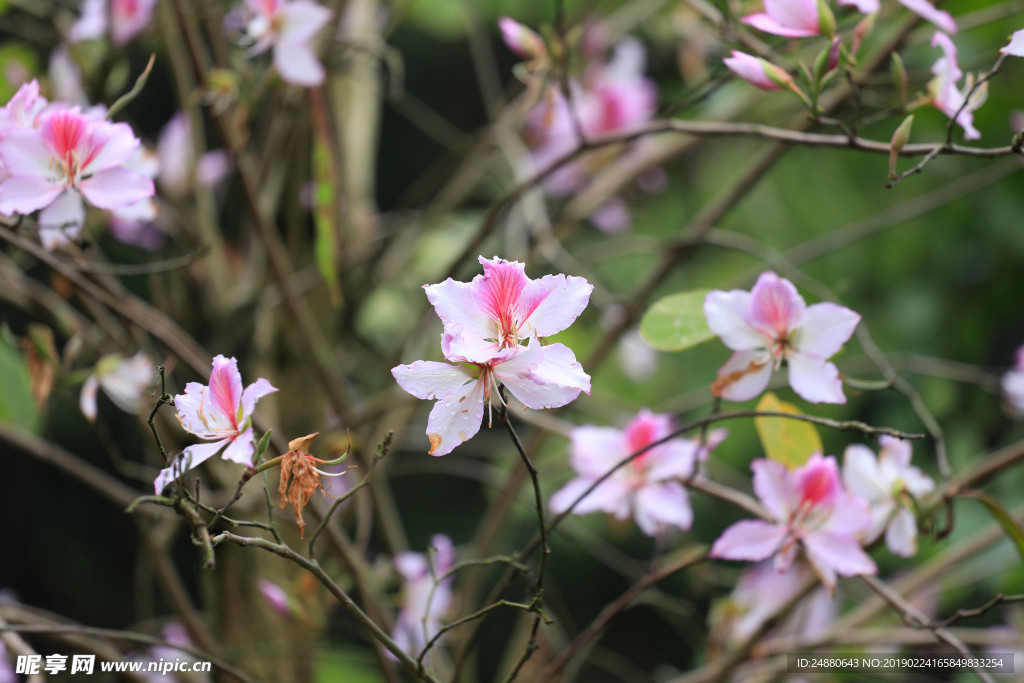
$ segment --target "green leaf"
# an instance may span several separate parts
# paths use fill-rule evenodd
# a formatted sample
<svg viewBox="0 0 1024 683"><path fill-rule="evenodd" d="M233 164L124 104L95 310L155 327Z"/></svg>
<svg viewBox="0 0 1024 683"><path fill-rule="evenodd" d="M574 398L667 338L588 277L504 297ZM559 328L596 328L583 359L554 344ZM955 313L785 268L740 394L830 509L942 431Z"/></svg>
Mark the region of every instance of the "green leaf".
<svg viewBox="0 0 1024 683"><path fill-rule="evenodd" d="M715 337L714 333L708 327L703 308L705 298L709 290L695 290L668 296L656 302L643 317L640 328L642 337L654 348L663 351L680 351L697 345Z"/></svg>
<svg viewBox="0 0 1024 683"><path fill-rule="evenodd" d="M822 442L815 426L808 422L780 417L757 417L754 421L764 450L768 458L780 462L791 469L805 464L812 454L823 450ZM802 415L801 411L794 405L780 400L773 393L767 392L755 407L758 412L769 412Z"/></svg>
<svg viewBox="0 0 1024 683"><path fill-rule="evenodd" d="M985 506L996 521L1000 524L1007 535L1013 542L1024 563L1024 532L1013 517L998 500L986 493L979 491L969 490L959 493L961 497L973 498L981 502Z"/></svg>
<svg viewBox="0 0 1024 683"><path fill-rule="evenodd" d="M39 422L39 412L31 390L31 380L26 359L18 348L13 336L9 330L4 330L0 337L0 375L3 379L0 383L0 421L36 433Z"/></svg>
<svg viewBox="0 0 1024 683"><path fill-rule="evenodd" d="M256 454L254 462L259 463L269 444L272 432L272 430L268 429L259 440L256 447Z"/></svg>

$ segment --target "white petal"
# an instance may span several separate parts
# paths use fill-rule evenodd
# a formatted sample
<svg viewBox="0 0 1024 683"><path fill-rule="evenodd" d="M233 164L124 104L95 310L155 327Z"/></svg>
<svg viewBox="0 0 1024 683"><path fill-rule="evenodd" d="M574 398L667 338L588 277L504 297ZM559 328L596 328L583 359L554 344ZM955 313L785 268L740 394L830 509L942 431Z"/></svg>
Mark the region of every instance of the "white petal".
<svg viewBox="0 0 1024 683"><path fill-rule="evenodd" d="M787 532L785 527L758 520L745 520L736 523L725 530L712 546L709 556L726 559L757 561L771 556L780 546Z"/></svg>
<svg viewBox="0 0 1024 683"><path fill-rule="evenodd" d="M420 399L439 399L462 386L475 378L467 367L431 361L417 361L409 365L401 365L393 368L391 372L402 389Z"/></svg>
<svg viewBox="0 0 1024 683"><path fill-rule="evenodd" d="M229 440L225 439L209 444L197 444L190 446L177 458L173 461L171 465L160 472L154 483L156 494L160 494L166 486L186 472L196 467L215 455L227 444Z"/></svg>
<svg viewBox="0 0 1024 683"><path fill-rule="evenodd" d="M957 24L953 18L948 12L940 10L926 0L899 0L899 2L910 10L949 34L956 34L958 30Z"/></svg>
<svg viewBox="0 0 1024 683"><path fill-rule="evenodd" d="M479 431L483 415L483 401L485 385L485 377L458 387L446 394L436 402L429 416L426 433L431 445L429 454L439 456L449 453L457 446L469 439Z"/></svg>
<svg viewBox="0 0 1024 683"><path fill-rule="evenodd" d="M789 383L796 393L806 400L812 403L826 403L845 404L846 400L838 374L838 370L835 365L806 354L798 353L792 353L787 356L789 371Z"/></svg>
<svg viewBox="0 0 1024 683"><path fill-rule="evenodd" d="M303 43L282 41L275 46L273 60L276 68L283 80L294 85L305 87L311 87L321 85L325 78L325 71L311 47Z"/></svg>
<svg viewBox="0 0 1024 683"><path fill-rule="evenodd" d="M793 346L801 353L807 353L823 359L831 358L849 340L861 318L860 315L849 309L835 304L826 302L812 305L805 310L803 317L792 338Z"/></svg>
<svg viewBox="0 0 1024 683"><path fill-rule="evenodd" d="M587 425L573 429L570 435L570 463L578 473L595 477L600 476L629 454L624 449L622 431L612 428Z"/></svg>
<svg viewBox="0 0 1024 683"><path fill-rule="evenodd" d="M703 308L709 328L717 335L728 348L737 351L760 349L765 348L765 340L747 322L751 301L751 293L740 290L732 290L728 292L716 290L707 294Z"/></svg>
<svg viewBox="0 0 1024 683"><path fill-rule="evenodd" d="M282 43L290 43L295 42L308 43L322 27L326 26L332 16L330 10L310 0L295 0L282 6L278 14L281 25L279 38Z"/></svg>
<svg viewBox="0 0 1024 683"><path fill-rule="evenodd" d="M82 390L80 396L80 407L84 415L90 422L94 422L97 416L97 392L99 384L95 375L89 375L83 384Z"/></svg>
<svg viewBox="0 0 1024 683"><path fill-rule="evenodd" d="M776 520L784 522L788 519L790 512L795 510L799 503L800 495L797 489L797 484L794 477L786 467L777 461L765 459L757 459L751 463L754 490L760 501Z"/></svg>
<svg viewBox="0 0 1024 683"><path fill-rule="evenodd" d="M770 354L766 351L736 351L719 371L716 379L712 386L712 394L733 401L745 401L760 395L768 384L773 370Z"/></svg>
<svg viewBox="0 0 1024 683"><path fill-rule="evenodd" d="M76 239L80 232L85 220L85 211L83 203L77 192L69 190L57 197L55 201L41 211L38 220L41 242L44 248L51 251Z"/></svg>
<svg viewBox="0 0 1024 683"><path fill-rule="evenodd" d="M884 500L890 495L889 487L882 477L875 454L866 446L859 444L854 444L847 447L844 453L844 458L842 475L844 485L848 492L856 496L863 498L869 502Z"/></svg>
<svg viewBox="0 0 1024 683"><path fill-rule="evenodd" d="M106 209L115 209L129 205L152 196L155 192L153 181L144 175L119 167L101 171L90 177L79 182L78 187L92 205Z"/></svg>
<svg viewBox="0 0 1024 683"><path fill-rule="evenodd" d="M904 557L910 557L917 553L917 525L913 514L908 508L902 508L892 519L886 532L886 544L890 551Z"/></svg>
<svg viewBox="0 0 1024 683"><path fill-rule="evenodd" d="M606 512L620 518L628 516L630 508L631 488L613 475L584 497L573 509L573 514L586 514L596 511ZM554 514L562 514L582 495L587 491L597 478L581 477L572 480L552 495L549 501L549 507Z"/></svg>
<svg viewBox="0 0 1024 683"><path fill-rule="evenodd" d="M458 332L469 340L481 341L495 338L497 334L497 323L482 311L475 298L473 283L462 283L449 278L444 282L423 287L426 295L447 330L457 326ZM470 360L488 360L470 358Z"/></svg>
<svg viewBox="0 0 1024 683"><path fill-rule="evenodd" d="M842 576L851 576L861 574L874 574L878 571L876 565L861 547L855 537L845 535L826 533L811 533L804 536L803 541L809 559L815 568L828 568Z"/></svg>
<svg viewBox="0 0 1024 683"><path fill-rule="evenodd" d="M1024 57L1024 29L1016 31L1012 34L1010 42L1000 50L1001 53L1013 56Z"/></svg>
<svg viewBox="0 0 1024 683"><path fill-rule="evenodd" d="M223 459L248 467L252 466L255 453L254 432L251 426L232 439L222 455Z"/></svg>
<svg viewBox="0 0 1024 683"><path fill-rule="evenodd" d="M576 399L583 390L589 392L590 380L569 349L562 344L553 344L542 348L537 340L531 340L530 345L494 367L494 376L506 386L512 394L528 408L539 409L560 407Z"/></svg>
<svg viewBox="0 0 1024 683"><path fill-rule="evenodd" d="M646 535L653 536L664 530L664 526L674 526L685 531L692 525L693 515L687 494L683 486L676 482L668 482L642 488L636 493L635 516L637 524Z"/></svg>

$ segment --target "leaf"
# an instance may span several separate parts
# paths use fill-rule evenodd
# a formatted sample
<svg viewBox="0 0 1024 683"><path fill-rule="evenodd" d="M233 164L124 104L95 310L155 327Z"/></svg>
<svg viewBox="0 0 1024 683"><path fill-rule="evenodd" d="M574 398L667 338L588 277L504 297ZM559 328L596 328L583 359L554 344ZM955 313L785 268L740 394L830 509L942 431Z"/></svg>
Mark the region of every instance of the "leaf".
<svg viewBox="0 0 1024 683"><path fill-rule="evenodd" d="M26 358L18 349L9 330L4 330L0 336L0 375L3 379L0 383L0 421L34 432L38 425L39 412L32 391L32 384Z"/></svg>
<svg viewBox="0 0 1024 683"><path fill-rule="evenodd" d="M714 333L708 327L703 308L705 298L709 290L694 290L665 297L655 303L643 317L640 328L641 334L647 343L657 350L666 351L680 351L697 345L715 337Z"/></svg>
<svg viewBox="0 0 1024 683"><path fill-rule="evenodd" d="M768 458L780 462L791 469L805 464L812 454L823 450L821 439L814 425L807 422L781 417L757 417L754 421L764 450ZM803 415L795 405L779 400L774 393L767 392L755 407L758 412L788 413L794 415Z"/></svg>
<svg viewBox="0 0 1024 683"><path fill-rule="evenodd" d="M981 502L988 510L993 517L1003 528L1007 535L1013 542L1024 563L1024 532L1013 517L998 500L986 493L979 491L969 490L961 492L959 496L973 498Z"/></svg>

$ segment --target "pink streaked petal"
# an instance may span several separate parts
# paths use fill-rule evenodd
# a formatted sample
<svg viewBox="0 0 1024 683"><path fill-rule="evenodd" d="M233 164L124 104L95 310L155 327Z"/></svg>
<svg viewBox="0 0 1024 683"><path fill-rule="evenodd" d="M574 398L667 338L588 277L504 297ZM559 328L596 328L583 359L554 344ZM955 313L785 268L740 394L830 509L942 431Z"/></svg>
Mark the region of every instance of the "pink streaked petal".
<svg viewBox="0 0 1024 683"><path fill-rule="evenodd" d="M777 551L786 536L787 531L785 527L758 520L746 520L735 523L725 530L712 546L710 556L724 559L757 561L765 559Z"/></svg>
<svg viewBox="0 0 1024 683"><path fill-rule="evenodd" d="M733 401L745 401L760 395L767 386L773 370L770 354L766 351L736 351L719 371L716 379L712 386L712 394Z"/></svg>
<svg viewBox="0 0 1024 683"><path fill-rule="evenodd" d="M816 452L812 454L807 462L793 473L795 477L798 490L800 494L800 503L808 503L813 506L828 506L836 504L841 493L841 487L839 474L835 459L831 456L823 457L821 453Z"/></svg>
<svg viewBox="0 0 1024 683"><path fill-rule="evenodd" d="M242 414L239 422L242 422L253 414L256 402L261 398L267 395L279 391L269 381L263 378L259 378L243 390L241 398Z"/></svg>
<svg viewBox="0 0 1024 683"><path fill-rule="evenodd" d="M242 385L242 379L237 367L237 360L233 357L228 359L219 354L213 360L213 366L209 386L209 397L212 408L222 416L226 416L233 425L237 427L239 419L239 409L241 405Z"/></svg>
<svg viewBox="0 0 1024 683"><path fill-rule="evenodd" d="M741 21L761 31L775 35L797 38L814 36L819 34L818 28L810 29L784 26L775 19L764 13L755 13L741 18Z"/></svg>
<svg viewBox="0 0 1024 683"><path fill-rule="evenodd" d="M714 290L706 295L703 309L709 327L722 341L725 346L735 351L747 351L764 348L767 341L748 325L747 319L751 304L751 293L741 290L722 291Z"/></svg>
<svg viewBox="0 0 1024 683"><path fill-rule="evenodd" d="M392 374L402 389L420 399L439 399L475 379L468 369L464 367L431 361L417 361L409 365L401 365L392 369Z"/></svg>
<svg viewBox="0 0 1024 683"><path fill-rule="evenodd" d="M877 574L877 568L874 562L863 550L854 536L829 533L812 533L805 536L802 540L809 559L814 567L828 567L841 576L852 576L862 574Z"/></svg>
<svg viewBox="0 0 1024 683"><path fill-rule="evenodd" d="M39 132L33 129L8 128L0 139L0 159L9 174L13 176L26 176L43 179L48 178L52 174L51 164L53 160L53 156Z"/></svg>
<svg viewBox="0 0 1024 683"><path fill-rule="evenodd" d="M631 507L631 490L625 482L613 475L584 497L573 509L573 514L586 514L597 511L608 513L620 519L628 517ZM552 495L549 501L549 507L553 513L560 514L566 511L579 497L585 493L596 480L596 478L580 477L572 480Z"/></svg>
<svg viewBox="0 0 1024 683"><path fill-rule="evenodd" d="M195 444L185 449L181 456L175 459L169 467L161 470L154 483L156 495L160 494L166 486L186 472L196 467L215 455L230 441L226 439L215 443L205 444Z"/></svg>
<svg viewBox="0 0 1024 683"><path fill-rule="evenodd" d="M948 12L940 10L926 0L898 0L902 5L947 33L956 35L958 28L954 18Z"/></svg>
<svg viewBox="0 0 1024 683"><path fill-rule="evenodd" d="M325 79L325 70L312 48L307 44L296 42L281 42L277 43L274 49L273 58L274 65L283 80L291 84L303 87L312 87L321 85Z"/></svg>
<svg viewBox="0 0 1024 683"><path fill-rule="evenodd" d="M479 431L483 416L485 383L482 379L459 386L446 394L436 402L429 415L426 433L431 445L429 455L442 456L451 452L454 448L471 438Z"/></svg>
<svg viewBox="0 0 1024 683"><path fill-rule="evenodd" d="M310 0L292 0L294 1L281 7L279 14L280 28L279 39L281 43L309 43L316 35L318 31L329 23L332 14L330 10Z"/></svg>
<svg viewBox="0 0 1024 683"><path fill-rule="evenodd" d="M790 512L795 510L800 501L800 494L797 488L795 477L784 465L774 460L758 459L751 463L754 490L760 501L776 520L783 522L789 518Z"/></svg>
<svg viewBox="0 0 1024 683"><path fill-rule="evenodd" d="M686 490L678 482L668 482L645 487L637 491L634 516L637 524L646 535L655 536L667 526L673 526L685 531L692 526L693 515Z"/></svg>
<svg viewBox="0 0 1024 683"><path fill-rule="evenodd" d="M815 304L807 308L799 325L792 339L793 346L801 353L806 353L825 359L835 355L850 338L861 318L859 314L845 307L826 302Z"/></svg>
<svg viewBox="0 0 1024 683"><path fill-rule="evenodd" d="M97 416L97 396L99 384L97 377L94 375L89 375L83 384L80 396L80 409L89 422L94 422Z"/></svg>
<svg viewBox="0 0 1024 683"><path fill-rule="evenodd" d="M443 282L425 286L424 290L428 299L447 330L451 325L458 325L463 336L468 340L494 339L498 333L495 322L479 308L475 296L475 283L461 283L450 278Z"/></svg>
<svg viewBox="0 0 1024 683"><path fill-rule="evenodd" d="M579 474L595 477L602 475L623 458L630 454L624 450L622 431L613 428L588 425L572 429L570 436L570 464Z"/></svg>
<svg viewBox="0 0 1024 683"><path fill-rule="evenodd" d="M787 356L789 371L789 383L796 393L809 402L814 403L822 403L845 404L846 401L838 371L835 365L810 355L801 353L793 353Z"/></svg>
<svg viewBox="0 0 1024 683"><path fill-rule="evenodd" d="M135 203L152 196L155 191L152 179L141 174L121 168L112 168L100 172L87 179L80 181L78 186L82 193L91 204L97 207L107 209L117 209Z"/></svg>
<svg viewBox="0 0 1024 683"><path fill-rule="evenodd" d="M913 514L908 508L901 508L892 519L886 531L886 544L889 550L895 554L905 557L911 557L917 553L917 525Z"/></svg>
<svg viewBox="0 0 1024 683"><path fill-rule="evenodd" d="M770 339L784 339L799 326L805 312L805 302L791 282L778 276L774 272L768 271L761 274L751 292L750 308L747 318L748 324L756 330Z"/></svg>
<svg viewBox="0 0 1024 683"><path fill-rule="evenodd" d="M40 176L8 176L0 185L0 213L7 214L27 214L50 205L61 195L64 189L62 185L50 183Z"/></svg>
<svg viewBox="0 0 1024 683"><path fill-rule="evenodd" d="M519 307L524 313L529 312L522 334L527 337L531 331L538 337L548 337L564 330L571 325L587 306L593 287L585 278L559 274L546 276L529 282L521 291Z"/></svg>
<svg viewBox="0 0 1024 683"><path fill-rule="evenodd" d="M562 344L554 344L541 348L540 343L532 339L528 347L494 368L494 376L505 385L514 396L528 408L539 409L560 407L576 399L582 391L590 392L590 379L569 349Z"/></svg>
<svg viewBox="0 0 1024 683"><path fill-rule="evenodd" d="M70 190L63 193L52 203L40 212L38 220L41 242L44 248L51 251L72 241L77 239L85 220L85 211L83 203L77 192Z"/></svg>
<svg viewBox="0 0 1024 683"><path fill-rule="evenodd" d="M483 267L484 273L475 277L471 284L476 305L489 317L499 324L499 328L511 326L513 316L517 315L522 320L533 312L531 308L523 311L520 307L520 297L530 280L525 274L525 265L520 262L509 262L496 256L489 260L481 256L477 259ZM531 305L537 305L540 301L531 301Z"/></svg>
<svg viewBox="0 0 1024 683"><path fill-rule="evenodd" d="M254 435L253 429L249 427L232 439L222 455L223 459L242 465L249 467L253 466L253 459L255 454Z"/></svg>
<svg viewBox="0 0 1024 683"><path fill-rule="evenodd" d="M1000 53L1020 57L1024 57L1024 29L1016 31L1012 34L1010 42L1007 45L1000 49Z"/></svg>

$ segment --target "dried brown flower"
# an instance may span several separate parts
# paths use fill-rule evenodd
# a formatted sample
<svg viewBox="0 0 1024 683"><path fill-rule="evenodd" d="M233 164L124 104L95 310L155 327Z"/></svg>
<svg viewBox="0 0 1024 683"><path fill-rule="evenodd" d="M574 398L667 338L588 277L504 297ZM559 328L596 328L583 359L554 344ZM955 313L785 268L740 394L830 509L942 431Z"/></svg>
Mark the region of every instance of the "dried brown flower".
<svg viewBox="0 0 1024 683"><path fill-rule="evenodd" d="M314 463L319 461L307 452L313 440L318 434L318 432L288 442L290 450L282 456L280 482L278 491L281 498L280 508L284 509L289 504L295 509L296 522L300 532L300 539L304 537L305 523L302 517L302 511L318 488L327 496L321 485L320 474Z"/></svg>

